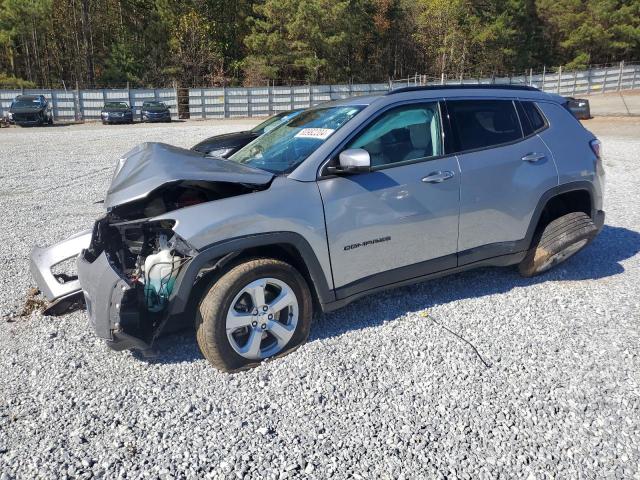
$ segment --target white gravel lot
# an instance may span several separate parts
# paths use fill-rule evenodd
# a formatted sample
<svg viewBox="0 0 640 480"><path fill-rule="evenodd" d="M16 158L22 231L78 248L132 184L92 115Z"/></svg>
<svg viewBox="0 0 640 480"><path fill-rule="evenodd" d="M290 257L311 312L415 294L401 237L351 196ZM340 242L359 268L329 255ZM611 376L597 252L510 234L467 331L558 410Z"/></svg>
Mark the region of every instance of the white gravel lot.
<svg viewBox="0 0 640 480"><path fill-rule="evenodd" d="M0 288L0 480L15 478L383 478L640 478L640 120L598 120L588 124L605 143L607 226L592 245L549 274L535 279L521 279L513 269L483 269L369 297L317 320L307 345L288 356L236 375L221 374L201 357L191 331L165 337L159 344L160 357L152 362L132 354L111 352L90 333L83 311L60 317L16 317L33 282L28 271L28 256L33 243L48 244L89 226L101 212L101 201L117 157L141 141L162 141L188 147L208 135L246 128L251 122L192 122L157 125L112 126L92 125L0 130L0 260L3 266ZM489 367L475 353L472 347L451 331L472 343ZM425 316L428 311L440 325Z"/></svg>

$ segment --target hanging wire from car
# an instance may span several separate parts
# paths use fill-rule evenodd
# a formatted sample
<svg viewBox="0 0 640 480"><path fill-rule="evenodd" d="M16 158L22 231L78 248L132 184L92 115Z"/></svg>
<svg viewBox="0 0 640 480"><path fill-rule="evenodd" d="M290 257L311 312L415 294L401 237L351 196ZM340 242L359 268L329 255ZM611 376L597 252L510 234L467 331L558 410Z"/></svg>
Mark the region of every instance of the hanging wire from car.
<svg viewBox="0 0 640 480"><path fill-rule="evenodd" d="M426 311L424 312L420 312L420 316L430 319L434 324L445 330L458 338L470 346L473 350L476 355L485 366L487 368L491 368L491 364L486 361L475 346L469 341L463 337L459 334L453 331L440 322L434 317L432 313Z"/></svg>

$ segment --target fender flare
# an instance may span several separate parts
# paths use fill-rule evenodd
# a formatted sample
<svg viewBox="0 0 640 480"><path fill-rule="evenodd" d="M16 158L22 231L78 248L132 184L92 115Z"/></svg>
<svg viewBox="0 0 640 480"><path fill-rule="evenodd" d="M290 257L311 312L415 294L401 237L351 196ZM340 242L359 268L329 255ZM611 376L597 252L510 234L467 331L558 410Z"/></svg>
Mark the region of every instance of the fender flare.
<svg viewBox="0 0 640 480"><path fill-rule="evenodd" d="M300 255L303 260L311 278L310 289L314 290L321 305L327 304L335 300L335 293L329 286L325 275L314 251L307 241L302 235L292 232L273 232L239 237L208 246L203 249L188 262L177 278L171 297L169 312L169 316L178 315L184 312L187 307L192 289L198 274L209 262L219 259L223 262L218 267L235 257L234 253L239 254L246 249L274 245L288 245L294 248Z"/></svg>
<svg viewBox="0 0 640 480"><path fill-rule="evenodd" d="M590 216L594 221L597 215L594 204L595 189L592 183L588 181L577 181L559 185L548 190L542 195L538 202L530 221L525 238L522 241L522 250L528 250L529 248L543 212L548 204L553 198L565 193L582 190L588 192L590 200Z"/></svg>

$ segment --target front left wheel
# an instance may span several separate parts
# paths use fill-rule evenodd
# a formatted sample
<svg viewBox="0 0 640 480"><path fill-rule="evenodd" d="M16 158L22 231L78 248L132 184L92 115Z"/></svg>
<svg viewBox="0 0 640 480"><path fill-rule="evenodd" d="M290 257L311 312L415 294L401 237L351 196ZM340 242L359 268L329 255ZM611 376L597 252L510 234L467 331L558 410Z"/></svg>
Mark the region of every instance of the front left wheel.
<svg viewBox="0 0 640 480"><path fill-rule="evenodd" d="M266 358L283 355L294 350L305 342L309 333L312 316L312 300L306 281L298 271L289 264L276 259L260 258L246 261L234 266L215 281L200 303L196 320L196 336L201 351L207 360L220 370L231 372L253 367Z"/></svg>

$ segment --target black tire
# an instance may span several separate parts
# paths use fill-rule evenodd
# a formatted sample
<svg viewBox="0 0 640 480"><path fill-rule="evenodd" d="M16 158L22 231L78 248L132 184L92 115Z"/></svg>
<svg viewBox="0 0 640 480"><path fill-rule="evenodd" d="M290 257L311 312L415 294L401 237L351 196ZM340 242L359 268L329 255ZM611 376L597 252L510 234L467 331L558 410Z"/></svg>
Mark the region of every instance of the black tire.
<svg viewBox="0 0 640 480"><path fill-rule="evenodd" d="M294 293L298 306L298 320L293 335L285 346L272 357L279 357L291 352L304 343L308 337L313 313L312 300L307 283L300 273L290 265L280 260L265 258L258 258L244 261L230 268L220 276L214 282L200 303L196 317L196 336L199 347L205 358L218 369L227 372L233 372L247 369L257 365L263 360L245 358L234 350L227 336L226 327L226 317L234 299L249 283L262 278L274 278L287 284Z"/></svg>
<svg viewBox="0 0 640 480"><path fill-rule="evenodd" d="M582 212L571 212L552 221L537 233L527 254L518 267L521 275L525 277L531 277L543 273L572 256L590 243L599 231L588 215Z"/></svg>

